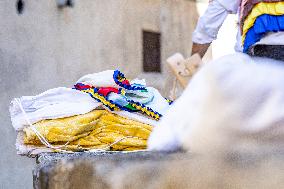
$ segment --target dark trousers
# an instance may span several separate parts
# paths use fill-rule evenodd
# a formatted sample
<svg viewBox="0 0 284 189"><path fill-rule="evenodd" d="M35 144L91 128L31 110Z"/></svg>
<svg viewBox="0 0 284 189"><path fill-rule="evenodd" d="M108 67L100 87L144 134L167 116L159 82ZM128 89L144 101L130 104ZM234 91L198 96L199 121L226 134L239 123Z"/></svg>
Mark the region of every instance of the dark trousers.
<svg viewBox="0 0 284 189"><path fill-rule="evenodd" d="M284 45L256 45L249 50L249 55L263 57L271 58L274 59L284 61Z"/></svg>

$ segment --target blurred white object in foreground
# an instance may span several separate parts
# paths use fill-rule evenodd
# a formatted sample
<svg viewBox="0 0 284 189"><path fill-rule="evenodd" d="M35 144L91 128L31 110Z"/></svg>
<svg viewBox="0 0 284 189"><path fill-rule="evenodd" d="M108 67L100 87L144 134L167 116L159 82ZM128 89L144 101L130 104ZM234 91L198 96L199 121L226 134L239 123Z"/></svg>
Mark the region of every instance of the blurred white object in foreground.
<svg viewBox="0 0 284 189"><path fill-rule="evenodd" d="M148 144L150 150L174 150L181 148L196 152L212 151L217 151L221 149L246 149L250 150L255 149L284 149L284 62L263 58L252 58L242 53L238 53L233 55L229 55L207 64L193 77L183 94L172 106L168 112L162 119L158 126L154 130L149 139Z"/></svg>

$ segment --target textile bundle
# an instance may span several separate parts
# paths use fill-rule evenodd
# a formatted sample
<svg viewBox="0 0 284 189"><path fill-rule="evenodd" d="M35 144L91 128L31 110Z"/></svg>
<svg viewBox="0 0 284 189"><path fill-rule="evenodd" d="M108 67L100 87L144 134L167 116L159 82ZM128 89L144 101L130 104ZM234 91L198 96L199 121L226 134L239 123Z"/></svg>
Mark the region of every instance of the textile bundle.
<svg viewBox="0 0 284 189"><path fill-rule="evenodd" d="M81 150L101 149L114 150L137 150L146 149L147 138L152 130L152 126L128 119L114 114L105 110L93 110L92 112L82 115L74 116L66 118L62 118L51 120L43 120L34 124L34 127L51 143L56 146L64 145L63 149L76 151ZM30 127L24 129L24 143L28 145L42 145L40 140ZM115 144L116 141L120 141L119 142Z"/></svg>
<svg viewBox="0 0 284 189"><path fill-rule="evenodd" d="M242 37L243 51L247 53L251 47L259 42L263 36L271 32L280 32L284 31L284 0L247 0L242 2L241 11L241 29Z"/></svg>
<svg viewBox="0 0 284 189"><path fill-rule="evenodd" d="M16 144L18 153L24 155L30 154L34 155L42 152L65 151L98 150L119 150L129 151L146 149L147 140L153 128L158 122L160 118L169 108L171 102L163 97L155 88L147 87L145 81L137 79L131 81L125 78L123 74L117 70L109 70L103 72L87 75L79 79L74 86L74 88L68 88L62 87L49 90L36 96L25 96L20 98L16 98L11 102L10 109L12 124L18 132L18 138Z"/></svg>

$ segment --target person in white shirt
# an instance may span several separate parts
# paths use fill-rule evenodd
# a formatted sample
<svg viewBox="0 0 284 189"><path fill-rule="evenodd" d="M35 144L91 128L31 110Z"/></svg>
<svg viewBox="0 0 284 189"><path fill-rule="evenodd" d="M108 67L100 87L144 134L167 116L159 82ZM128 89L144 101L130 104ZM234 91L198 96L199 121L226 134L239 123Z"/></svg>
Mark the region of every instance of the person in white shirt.
<svg viewBox="0 0 284 189"><path fill-rule="evenodd" d="M201 16L199 20L196 28L193 34L192 42L193 40L192 54L198 53L202 57L203 57L213 40L217 39L218 32L226 18L230 14L239 14L240 8L241 0L211 0L206 11L203 16ZM271 45L284 45L284 32L278 32L276 33L269 33L262 38L258 44ZM237 43L234 49L238 52L242 52L243 50L241 43L241 36L239 30L237 37Z"/></svg>

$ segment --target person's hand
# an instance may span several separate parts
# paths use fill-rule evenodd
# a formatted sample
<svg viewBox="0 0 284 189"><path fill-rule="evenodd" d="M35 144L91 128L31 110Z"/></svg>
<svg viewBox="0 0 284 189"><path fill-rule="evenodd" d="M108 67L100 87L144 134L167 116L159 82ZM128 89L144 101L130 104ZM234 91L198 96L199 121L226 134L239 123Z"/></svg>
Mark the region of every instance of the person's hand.
<svg viewBox="0 0 284 189"><path fill-rule="evenodd" d="M197 53L198 54L199 54L201 58L204 56L208 49L211 43L203 44L201 44L193 43L192 50L192 55Z"/></svg>

